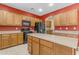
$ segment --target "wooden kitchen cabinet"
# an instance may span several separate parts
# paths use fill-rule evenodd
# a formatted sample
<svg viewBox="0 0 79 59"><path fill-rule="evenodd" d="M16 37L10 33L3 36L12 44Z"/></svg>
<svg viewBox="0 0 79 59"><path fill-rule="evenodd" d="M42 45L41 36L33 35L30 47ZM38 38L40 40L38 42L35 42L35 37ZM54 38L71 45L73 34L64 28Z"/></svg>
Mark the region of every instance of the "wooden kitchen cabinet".
<svg viewBox="0 0 79 59"><path fill-rule="evenodd" d="M68 23L67 21L68 25L77 25L78 24L77 21L77 17L78 17L77 13L77 9L74 9L67 12L67 19Z"/></svg>
<svg viewBox="0 0 79 59"><path fill-rule="evenodd" d="M0 10L0 25L3 25L4 17L3 18L4 13L3 15L3 10Z"/></svg>
<svg viewBox="0 0 79 59"><path fill-rule="evenodd" d="M14 13L14 25L17 26L21 26L22 16L18 14Z"/></svg>
<svg viewBox="0 0 79 59"><path fill-rule="evenodd" d="M10 40L11 38L10 44L11 46L18 45L18 37L16 33L12 34L10 34Z"/></svg>
<svg viewBox="0 0 79 59"><path fill-rule="evenodd" d="M39 39L34 37L33 36L32 43L32 54L35 55L39 55Z"/></svg>
<svg viewBox="0 0 79 59"><path fill-rule="evenodd" d="M41 45L40 46L40 55L50 55L51 53L51 49L48 47Z"/></svg>
<svg viewBox="0 0 79 59"><path fill-rule="evenodd" d="M7 15L6 16L6 25L11 26L15 25L14 24L13 20L14 22L14 17L13 13L6 11L5 11Z"/></svg>
<svg viewBox="0 0 79 59"><path fill-rule="evenodd" d="M74 10L70 10L63 13L58 14L54 16L54 22L55 26L66 26L77 25L78 24L77 19L78 19L78 15L76 14L78 14L77 9L72 9Z"/></svg>
<svg viewBox="0 0 79 59"><path fill-rule="evenodd" d="M61 26L61 21L60 23L61 18L60 20L60 14L56 15L54 17L54 25L57 26Z"/></svg>
<svg viewBox="0 0 79 59"><path fill-rule="evenodd" d="M7 19L6 21L7 16L7 12L3 10L0 10L0 25L6 25L7 23Z"/></svg>
<svg viewBox="0 0 79 59"><path fill-rule="evenodd" d="M45 25L47 28L51 28L51 23L53 22L49 21L46 21Z"/></svg>
<svg viewBox="0 0 79 59"><path fill-rule="evenodd" d="M55 54L58 55L74 55L74 52L75 50L71 48L58 44L55 43L54 46L55 46L54 50L55 48ZM66 51L67 51L67 52L66 53Z"/></svg>
<svg viewBox="0 0 79 59"><path fill-rule="evenodd" d="M23 33L19 33L17 34L18 38L18 44L23 44Z"/></svg>
<svg viewBox="0 0 79 59"><path fill-rule="evenodd" d="M28 41L27 39L28 47L28 51L31 55L32 53L32 41L33 37L32 36L28 36Z"/></svg>
<svg viewBox="0 0 79 59"><path fill-rule="evenodd" d="M2 47L2 35L0 33L0 50Z"/></svg>
<svg viewBox="0 0 79 59"><path fill-rule="evenodd" d="M53 48L52 50L53 47L53 44L51 42L43 40L40 40L40 55L50 55L55 53L52 53Z"/></svg>
<svg viewBox="0 0 79 59"><path fill-rule="evenodd" d="M32 16L31 21L31 26L35 26L35 21L33 20L35 20Z"/></svg>
<svg viewBox="0 0 79 59"><path fill-rule="evenodd" d="M9 43L11 39L10 40L10 35L8 34L3 34L2 37L2 48L6 48L10 46L10 43Z"/></svg>

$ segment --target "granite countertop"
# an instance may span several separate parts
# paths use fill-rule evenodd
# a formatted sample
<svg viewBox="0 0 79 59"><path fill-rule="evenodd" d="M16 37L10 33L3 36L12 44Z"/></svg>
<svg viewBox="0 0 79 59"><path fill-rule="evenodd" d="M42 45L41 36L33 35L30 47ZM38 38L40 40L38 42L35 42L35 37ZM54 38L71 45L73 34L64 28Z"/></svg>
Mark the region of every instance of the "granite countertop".
<svg viewBox="0 0 79 59"><path fill-rule="evenodd" d="M21 33L21 31L19 30L15 31L0 31L0 34L6 34L17 33Z"/></svg>
<svg viewBox="0 0 79 59"><path fill-rule="evenodd" d="M28 34L28 35L40 38L46 40L56 43L69 47L77 49L75 48L77 48L78 40L77 38L73 38L61 36L53 35L47 34L35 33L30 33L32 34Z"/></svg>

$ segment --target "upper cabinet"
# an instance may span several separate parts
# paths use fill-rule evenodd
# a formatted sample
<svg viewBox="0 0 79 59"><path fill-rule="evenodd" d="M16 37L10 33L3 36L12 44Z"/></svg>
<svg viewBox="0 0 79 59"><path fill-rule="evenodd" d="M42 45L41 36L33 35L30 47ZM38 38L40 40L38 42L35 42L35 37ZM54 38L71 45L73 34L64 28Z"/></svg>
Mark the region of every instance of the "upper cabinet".
<svg viewBox="0 0 79 59"><path fill-rule="evenodd" d="M23 16L19 14L14 14L14 21L13 21L15 26L21 26L23 18Z"/></svg>
<svg viewBox="0 0 79 59"><path fill-rule="evenodd" d="M36 22L40 19L30 16L28 16L24 15L11 12L3 10L0 10L0 25L13 26L21 26L22 24L22 20L31 21L31 26L35 26L35 22Z"/></svg>
<svg viewBox="0 0 79 59"><path fill-rule="evenodd" d="M77 9L72 9L74 10L70 10L66 12L58 14L54 16L54 25L57 26L66 26L73 25L77 25L77 17L78 17L77 13Z"/></svg>
<svg viewBox="0 0 79 59"><path fill-rule="evenodd" d="M54 17L54 25L56 26L60 26L61 25L60 22L61 24L60 14L56 15Z"/></svg>

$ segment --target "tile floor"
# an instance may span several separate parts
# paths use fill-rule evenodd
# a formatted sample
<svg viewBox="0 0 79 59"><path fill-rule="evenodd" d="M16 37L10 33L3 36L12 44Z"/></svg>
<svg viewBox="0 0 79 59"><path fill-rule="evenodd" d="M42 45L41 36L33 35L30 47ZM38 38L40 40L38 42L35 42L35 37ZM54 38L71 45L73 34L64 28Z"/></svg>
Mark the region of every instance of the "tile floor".
<svg viewBox="0 0 79 59"><path fill-rule="evenodd" d="M9 48L1 50L0 51L0 55L30 55L28 52L27 48L27 44L24 44L20 45ZM79 55L79 49L77 52L76 50L76 55Z"/></svg>
<svg viewBox="0 0 79 59"><path fill-rule="evenodd" d="M27 44L22 44L24 45L20 45L9 48L1 50L0 51L0 55L29 55L28 51L27 50Z"/></svg>

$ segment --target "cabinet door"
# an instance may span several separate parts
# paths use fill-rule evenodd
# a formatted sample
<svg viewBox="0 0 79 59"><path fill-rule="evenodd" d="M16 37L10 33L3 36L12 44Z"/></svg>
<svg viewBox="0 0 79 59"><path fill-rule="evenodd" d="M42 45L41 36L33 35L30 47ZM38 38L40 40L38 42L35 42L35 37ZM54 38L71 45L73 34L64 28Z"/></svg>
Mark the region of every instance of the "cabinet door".
<svg viewBox="0 0 79 59"><path fill-rule="evenodd" d="M74 54L74 49L64 46L63 45L55 44L55 54L58 55L74 55L75 53Z"/></svg>
<svg viewBox="0 0 79 59"><path fill-rule="evenodd" d="M52 52L52 48L53 46L52 42L47 41L43 40L40 40L40 54L47 55L54 54L50 52Z"/></svg>
<svg viewBox="0 0 79 59"><path fill-rule="evenodd" d="M3 20L4 16L3 18L4 13L3 15L3 10L0 10L0 25L3 25L3 21L4 19Z"/></svg>
<svg viewBox="0 0 79 59"><path fill-rule="evenodd" d="M6 25L7 23L7 19L6 21L7 16L7 12L3 10L1 11L2 13L2 25Z"/></svg>
<svg viewBox="0 0 79 59"><path fill-rule="evenodd" d="M10 46L9 42L10 38L10 35L8 34L2 34L2 48L5 48Z"/></svg>
<svg viewBox="0 0 79 59"><path fill-rule="evenodd" d="M14 22L12 21L14 21L14 17L13 13L6 11L7 15L6 16L6 20L7 24L5 25L13 26Z"/></svg>
<svg viewBox="0 0 79 59"><path fill-rule="evenodd" d="M18 44L18 39L17 34L11 34L10 36L11 38L10 45L13 46Z"/></svg>
<svg viewBox="0 0 79 59"><path fill-rule="evenodd" d="M18 44L23 44L23 33L18 33Z"/></svg>
<svg viewBox="0 0 79 59"><path fill-rule="evenodd" d="M22 16L18 14L15 14L14 12L14 25L17 26L21 26L21 23L22 19L21 21Z"/></svg>
<svg viewBox="0 0 79 59"><path fill-rule="evenodd" d="M0 50L2 47L2 37L0 33Z"/></svg>
<svg viewBox="0 0 79 59"><path fill-rule="evenodd" d="M39 55L39 40L40 39L36 38L33 37L34 40L32 42L32 54L35 55Z"/></svg>
<svg viewBox="0 0 79 59"><path fill-rule="evenodd" d="M35 55L39 55L39 43L33 42L32 42L32 54Z"/></svg>
<svg viewBox="0 0 79 59"><path fill-rule="evenodd" d="M33 17L29 18L31 19L31 26L35 26L35 18Z"/></svg>
<svg viewBox="0 0 79 59"><path fill-rule="evenodd" d="M31 55L32 53L32 41L33 37L32 36L28 36L28 41L27 39L28 46L28 50Z"/></svg>
<svg viewBox="0 0 79 59"><path fill-rule="evenodd" d="M40 55L50 55L51 53L51 49L48 47L41 45L40 46Z"/></svg>
<svg viewBox="0 0 79 59"><path fill-rule="evenodd" d="M72 10L68 11L69 17L69 25L77 25L77 9Z"/></svg>
<svg viewBox="0 0 79 59"><path fill-rule="evenodd" d="M56 15L54 17L54 25L56 26L60 26L61 25L60 22L61 24L60 19L60 14Z"/></svg>

